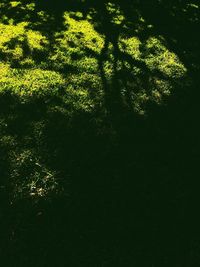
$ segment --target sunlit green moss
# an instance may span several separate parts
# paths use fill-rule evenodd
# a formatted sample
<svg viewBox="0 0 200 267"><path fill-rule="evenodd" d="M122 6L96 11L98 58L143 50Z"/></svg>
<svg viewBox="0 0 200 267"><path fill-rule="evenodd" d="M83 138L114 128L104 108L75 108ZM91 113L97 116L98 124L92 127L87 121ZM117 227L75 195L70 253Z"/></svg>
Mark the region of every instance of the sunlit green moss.
<svg viewBox="0 0 200 267"><path fill-rule="evenodd" d="M0 3L0 11L2 10L0 18L0 21L7 24L16 24L16 17L19 23L20 20L21 22L29 20L31 18L32 12L36 12L35 11L36 4L34 0L33 2L28 1L28 2L23 0L19 1L11 1L7 0L9 1L2 1L2 3Z"/></svg>
<svg viewBox="0 0 200 267"><path fill-rule="evenodd" d="M155 26L147 23L140 13L137 14L137 20L135 24L131 23L116 3L106 3L107 20L109 25L108 29L100 29L105 21L94 21L98 14L94 8L89 10L87 14L80 12L64 12L63 25L55 30L48 30L58 18L44 10L37 9L37 4L18 1L5 2L0 4L0 8L8 7L8 11L1 17L0 30L0 55L2 59L0 66L0 94L8 93L16 98L19 104L29 104L39 99L45 106L45 114L40 113L40 117L53 114L62 114L65 122L78 114L93 114L100 107L104 114L108 114L106 109L105 100L106 90L111 91L110 98L115 97L116 91L123 105L138 114L144 115L150 102L159 105L174 91L174 84L182 79L187 72L185 67L176 54L169 50L162 36L149 36L146 41L139 38L139 34L145 27L151 30ZM15 183L14 191L17 196L44 197L57 188L57 174L55 170L43 162L42 158L38 156L35 143L40 142L40 136L44 135L45 122L41 118L36 121L27 121L28 129L20 138L7 129L10 122L14 121L17 115L13 113L7 117L0 116L0 142L7 148L11 165L10 175ZM192 4L185 8L187 14L189 9L198 9ZM116 31L108 33L109 27ZM18 21L14 18L18 13ZM36 19L33 23L31 16ZM21 13L25 17L19 18Z"/></svg>
<svg viewBox="0 0 200 267"><path fill-rule="evenodd" d="M124 39L126 38L120 37L119 41L119 45L120 49L133 57L139 59L141 55L140 48L141 43L139 39L140 38L138 38L134 36L135 37L128 38Z"/></svg>
<svg viewBox="0 0 200 267"><path fill-rule="evenodd" d="M1 77L0 78L0 92L9 92L22 98L23 101L29 101L32 97L37 98L56 97L60 97L65 91L65 96L63 96L63 101L67 104L66 108L70 107L74 109L75 113L78 110L91 111L94 107L95 99L90 98L90 93L98 88L100 81L98 76L91 75L84 73L80 76L81 75L71 75L66 79L62 77L62 75L54 71L50 71L38 69L22 70L24 69L13 69L7 64L0 64ZM88 90L88 86L90 86L90 90Z"/></svg>
<svg viewBox="0 0 200 267"><path fill-rule="evenodd" d="M65 20L66 30L61 33L55 34L56 42L54 49L54 53L51 55L50 59L55 67L58 67L62 68L67 65L72 66L81 71L97 72L98 64L96 57L101 51L104 45L104 41L103 37L96 32L92 24L86 20L79 20L77 21L73 18L69 16L71 15L66 12L64 16Z"/></svg>
<svg viewBox="0 0 200 267"><path fill-rule="evenodd" d="M89 22L86 20L78 20L78 21L73 18L70 17L70 13L65 13L64 17L65 21L65 24L68 28L65 34L65 36L68 42L72 40L75 44L79 45L80 49L85 47L86 48L99 54L104 45L104 41L103 37L94 30L94 26Z"/></svg>
<svg viewBox="0 0 200 267"><path fill-rule="evenodd" d="M172 83L177 81L183 77L184 77L187 71L185 67L180 61L176 54L168 50L164 44L159 37L150 37L147 41L145 45L141 43L137 37L132 37L125 39L121 38L119 42L119 46L122 51L125 52L142 64L141 68L135 67L133 62L133 66L127 63L127 67L126 68L133 72L133 77L135 77L135 82L133 82L131 92L129 96L132 98L133 107L135 111L143 115L145 111L145 105L149 102L154 102L158 104L162 103L162 99L171 94L173 88ZM145 84L143 81L145 75L146 76ZM143 46L142 50L140 49L141 45ZM142 66L144 63L144 69Z"/></svg>
<svg viewBox="0 0 200 267"><path fill-rule="evenodd" d="M161 71L163 73L170 78L179 78L183 76L186 72L186 69L175 54L169 51L162 43L158 38L152 37L146 42L147 54L145 60L146 64L152 69L157 69Z"/></svg>
<svg viewBox="0 0 200 267"><path fill-rule="evenodd" d="M36 94L41 95L52 94L56 94L60 87L64 86L65 82L61 75L53 71L49 71L36 69L28 70L24 70L10 69L9 65L5 65L1 64L0 69L1 69L0 86L1 90L9 90L12 92L21 96L31 96Z"/></svg>
<svg viewBox="0 0 200 267"><path fill-rule="evenodd" d="M11 7L16 7L22 3L19 1L11 1L10 3Z"/></svg>
<svg viewBox="0 0 200 267"><path fill-rule="evenodd" d="M159 103L162 99L162 95L169 95L171 90L170 79L179 79L185 75L186 69L175 54L168 50L158 37L151 37L147 40L146 44L142 44L137 36L127 37L120 35L118 39L118 46L120 51L138 61L145 65L149 70L149 84L145 87L151 87L151 91L145 89L144 85L140 77L144 70L138 66L125 60L123 62L123 57L114 54L115 44L109 43L101 62L99 57L105 46L105 36L97 32L93 24L92 20L86 20L81 12L64 12L64 24L65 28L60 32L55 32L55 43L52 50L48 51L48 55L41 65L45 67L50 66L56 71L34 70L20 71L10 70L11 76L2 75L1 80L2 88L9 87L21 96L37 94L48 94L56 91L60 86L74 90L82 91L83 95L87 94L87 100L91 103L90 95L94 98L94 91L99 102L103 95L103 78L100 69L100 64L102 65L105 77L108 83L112 83L115 71L123 72L124 67L135 82L128 82L128 86L131 87L133 106L138 106L142 102L141 110L145 107L145 102L152 101ZM0 51L4 56L6 61L12 63L12 60L18 61L21 66L30 66L34 67L35 61L33 55L35 51L45 51L48 44L47 38L38 31L28 29L29 22L25 22L14 25L0 25ZM112 3L107 3L107 10L111 17L112 22L117 24L123 21L123 15L119 7ZM66 81L60 76L56 72L61 70L66 72ZM163 74L163 79L156 77L155 74L157 71ZM11 2L12 7L18 6L20 2ZM6 64L2 70L4 74L8 68ZM45 17L45 13L41 11L37 14ZM34 10L34 5L30 3L29 8ZM143 45L143 51L139 48ZM122 86L121 90L123 96L123 88ZM123 75L120 79L124 80Z"/></svg>
<svg viewBox="0 0 200 267"><path fill-rule="evenodd" d="M13 60L19 64L23 64L23 60L26 60L26 58L31 56L34 52L35 51L37 51L44 52L48 43L47 39L38 31L28 30L27 27L29 23L27 22L22 22L24 23L19 23L16 25L8 25L0 24L0 52L3 56L4 60L9 61L7 62L12 62Z"/></svg>
<svg viewBox="0 0 200 267"><path fill-rule="evenodd" d="M26 5L25 8L26 9L28 10L26 11L33 11L35 8L35 3L30 3Z"/></svg>
<svg viewBox="0 0 200 267"><path fill-rule="evenodd" d="M108 12L111 17L111 22L114 24L118 25L122 24L125 19L125 18L122 12L119 7L119 6L116 5L116 4L109 2L108 3L106 6Z"/></svg>

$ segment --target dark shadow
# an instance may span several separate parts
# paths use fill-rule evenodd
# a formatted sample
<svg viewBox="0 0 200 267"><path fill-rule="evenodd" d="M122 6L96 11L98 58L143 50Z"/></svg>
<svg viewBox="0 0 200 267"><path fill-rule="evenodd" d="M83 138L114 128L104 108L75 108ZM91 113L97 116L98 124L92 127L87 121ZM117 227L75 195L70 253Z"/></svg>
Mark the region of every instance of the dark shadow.
<svg viewBox="0 0 200 267"><path fill-rule="evenodd" d="M49 21L35 26L34 21L38 19L34 10L27 13L34 28L42 31L50 40L50 50L54 36L54 32L62 29L62 15L64 10L83 12L85 18L92 7L96 12L92 19L96 30L105 36L104 46L99 55L89 50L85 51L98 59L98 66L104 90L104 104L90 112L75 109L73 105L67 104L64 90L60 90L57 95L35 96L25 100L11 93L1 93L0 98L0 160L1 175L0 190L2 203L1 234L4 245L0 247L1 260L4 266L20 267L69 266L91 267L98 266L139 266L143 267L198 266L200 244L198 227L199 149L199 97L199 42L195 36L199 21L192 19L196 11L187 18L181 12L181 17L176 15L185 4L181 1L148 1L148 5L141 1L116 1L123 13L126 19L122 26L113 25L105 7L105 1L55 1L37 1L36 11L44 10L49 16ZM119 34L129 35L132 27L139 31L139 35L144 44L150 35L162 34L167 45L182 59L188 70L189 81L187 85L173 84L174 92L165 105L147 104L147 116L141 117L133 112L131 96L143 87L148 93L153 85L153 76L167 79L160 71L151 72L143 62L133 58L119 47ZM23 179L34 179L40 177L55 176L55 183L59 185L57 191L52 188L46 197L35 197L36 193L35 188L29 197L13 201L11 194ZM113 73L110 79L105 75L104 64L109 56L109 50L113 53ZM14 18L16 22L23 21L27 15L17 6L15 15L9 8L2 11ZM147 24L153 24L153 29L136 26L141 13ZM63 74L67 72L76 73L77 69L66 65L66 69L58 70ZM129 72L134 66L142 71L137 77ZM45 56L35 54L35 59L38 65ZM20 154L19 163L13 162L14 153ZM14 47L19 40L13 40L9 45ZM12 67L22 68L14 62ZM122 67L118 69L118 62L122 62ZM35 184L39 188L45 185ZM145 49L142 43L141 50ZM2 59L7 63L7 58Z"/></svg>

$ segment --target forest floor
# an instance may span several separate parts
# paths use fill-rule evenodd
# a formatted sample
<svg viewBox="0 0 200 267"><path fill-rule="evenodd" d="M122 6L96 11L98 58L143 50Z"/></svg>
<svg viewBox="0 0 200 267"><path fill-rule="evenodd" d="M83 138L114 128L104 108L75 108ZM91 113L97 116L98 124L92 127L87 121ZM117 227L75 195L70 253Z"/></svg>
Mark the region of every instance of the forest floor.
<svg viewBox="0 0 200 267"><path fill-rule="evenodd" d="M200 245L198 221L198 192L199 134L198 120L199 114L198 100L199 92L199 42L195 35L200 23L199 4L179 1L168 2L152 0L146 6L139 1L92 1L49 1L29 0L13 1L3 0L0 4L0 199L2 204L0 211L0 265L7 267L29 266L40 267L50 266L89 267L117 266L166 267L198 266L200 259Z"/></svg>

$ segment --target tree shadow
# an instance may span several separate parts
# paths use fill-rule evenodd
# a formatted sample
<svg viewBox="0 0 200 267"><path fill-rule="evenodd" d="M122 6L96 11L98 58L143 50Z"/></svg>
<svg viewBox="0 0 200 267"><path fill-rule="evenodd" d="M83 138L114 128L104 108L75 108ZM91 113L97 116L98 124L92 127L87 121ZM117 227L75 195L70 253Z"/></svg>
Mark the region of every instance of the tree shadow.
<svg viewBox="0 0 200 267"><path fill-rule="evenodd" d="M113 25L104 2L91 3L87 1L79 5L74 1L70 6L65 2L57 2L55 7L51 1L46 4L36 2L37 10L45 10L53 19L55 26L49 35L60 29L62 13L66 5L69 10L84 12L85 16L92 7L96 12L92 18L96 31L105 36L104 45L99 55L86 47L84 52L96 57L103 87L105 105L101 109L95 108L92 112L76 107L76 99L70 103L66 102L65 89L60 90L57 95L33 96L27 100L12 93L2 94L0 98L1 137L2 141L1 162L5 184L10 190L19 185L19 193L22 179L29 182L29 197L23 197L8 208L3 229L7 227L9 234L2 238L6 240L3 252L3 258L8 266L62 266L66 263L71 266L154 266L195 266L198 257L197 253L191 257L198 228L195 212L198 207L198 181L194 178L199 156L198 129L198 106L189 107L189 102L198 103L194 92L199 88L194 86L198 80L183 91L177 91L168 101L167 106L149 104L147 117L138 116L132 107L132 96L142 88L149 92L155 80L151 76L166 79L159 71L149 69L143 61L134 58L122 50L119 41L119 37L124 28ZM132 10L136 8L145 14L149 21L157 20L154 7L161 7L154 0L150 10L138 0L135 5L117 1L127 20L123 24L130 27L134 22L131 18ZM109 78L105 70L105 63L112 52L112 73ZM171 33L162 22L159 27L166 36L168 44ZM132 75L131 70L135 67L141 71L137 76ZM146 33L141 30L142 39L147 40ZM129 35L129 28L125 28L125 34ZM166 22L166 16L161 19ZM166 3L168 12L170 7ZM76 67L72 70L76 74ZM6 185L7 180L10 184Z"/></svg>

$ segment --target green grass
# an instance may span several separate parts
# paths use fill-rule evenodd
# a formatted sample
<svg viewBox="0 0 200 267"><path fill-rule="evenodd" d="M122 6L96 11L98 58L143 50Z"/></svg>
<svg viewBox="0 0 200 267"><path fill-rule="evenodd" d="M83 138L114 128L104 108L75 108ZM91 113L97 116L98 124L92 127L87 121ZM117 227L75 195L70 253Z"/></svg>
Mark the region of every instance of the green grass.
<svg viewBox="0 0 200 267"><path fill-rule="evenodd" d="M9 175L11 180L13 195L15 199L27 197L35 198L48 196L62 191L62 186L58 184L59 169L54 169L49 161L48 151L44 148L48 142L46 131L50 114L59 114L65 118L66 122L72 120L78 114L94 114L95 110L101 109L101 113L106 111L104 85L101 75L100 64L107 84L111 86L116 78L120 86L120 98L123 104L137 113L142 115L146 113L146 106L150 101L160 105L166 96L173 94L172 82L177 82L183 78L186 73L186 69L173 52L169 51L160 37L156 36L150 37L144 45L136 35L128 36L121 34L118 38L118 43L109 43L106 52L104 49L107 37L96 30L91 17L85 18L81 12L64 12L62 30L54 32L50 40L47 32L31 29L32 24L29 20L17 23L11 19L0 24L0 53L3 59L0 66L1 73L0 82L0 93L2 98L9 94L18 101L13 106L8 102L11 108L6 115L3 113L1 117L1 139L2 145L7 152L7 159L9 163ZM112 23L119 28L124 18L114 5L109 5L108 9L112 17ZM13 11L18 8L34 12L34 5L24 5L20 2L11 2L10 7ZM40 109L39 105L34 105L41 100L42 114L39 110L39 118L34 119L34 111L29 110L28 105L33 105L35 109ZM45 17L45 13L38 12L38 18ZM115 54L117 46L121 54ZM102 121L97 116L94 121ZM28 112L27 118L23 117ZM69 123L68 129L72 129Z"/></svg>
<svg viewBox="0 0 200 267"><path fill-rule="evenodd" d="M42 197L57 187L56 174L58 170L51 169L42 157L50 157L43 151L46 144L45 130L53 113L64 117L66 121L70 121L78 115L91 116L97 112L104 115L109 111L105 100L108 94L106 87L110 88L110 103L114 102L115 90L119 94L118 99L123 107L140 115L148 114L148 103L159 105L166 102L168 97L173 94L174 84L180 84L187 72L186 68L177 55L168 49L163 37L154 35L150 36L146 41L142 42L135 31L126 33L126 17L117 5L110 3L106 7L110 21L110 26L114 37L118 31L117 39L109 40L105 33L99 30L98 24L94 22L96 14L92 9L87 15L81 12L69 11L63 12L62 26L51 33L47 25L54 19L45 11L37 10L37 4L19 1L1 4L2 8L7 7L7 14L5 13L0 24L0 53L2 60L0 66L1 75L0 80L0 95L3 99L10 95L7 105L11 105L9 110L1 115L1 140L8 153L8 158L15 196L38 196ZM139 17L138 32L145 24L145 20ZM34 115L35 111L29 110L32 104L38 111L38 115ZM20 117L23 121L21 130L17 129ZM93 120L101 122L100 114ZM11 98L16 99L16 102L12 104ZM28 110L26 119L22 116L26 115L26 107ZM16 129L6 130L8 128L16 127ZM26 127L26 131L24 133L22 127Z"/></svg>
<svg viewBox="0 0 200 267"><path fill-rule="evenodd" d="M200 144L199 143L199 95L200 45L197 33L200 27L199 5L197 0L150 0L146 1L118 0L113 1L99 0L2 0L0 4L0 205L0 254L0 265L7 267L52 267L56 266L83 267L101 267L159 266L166 267L199 266L199 225L197 213L199 201L199 187L198 174Z"/></svg>

